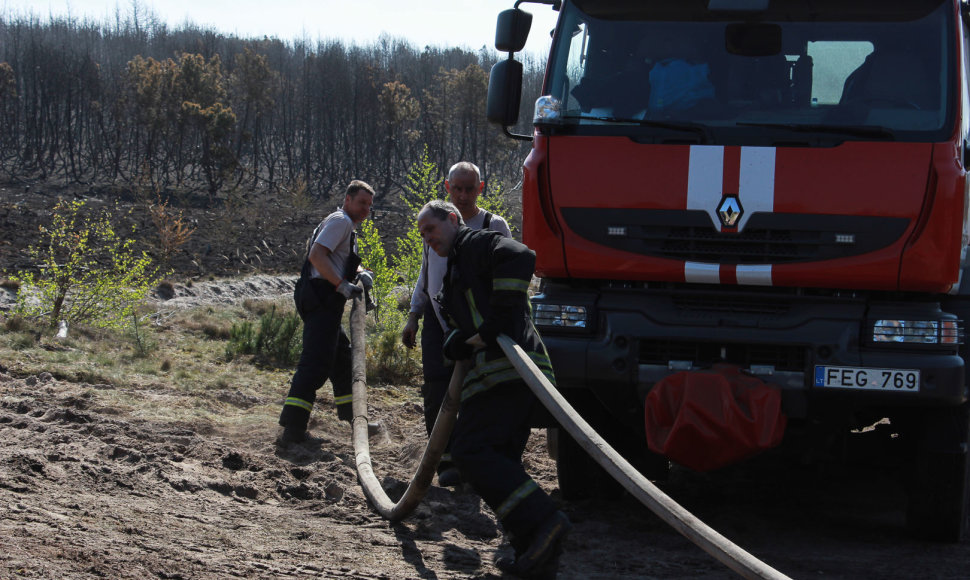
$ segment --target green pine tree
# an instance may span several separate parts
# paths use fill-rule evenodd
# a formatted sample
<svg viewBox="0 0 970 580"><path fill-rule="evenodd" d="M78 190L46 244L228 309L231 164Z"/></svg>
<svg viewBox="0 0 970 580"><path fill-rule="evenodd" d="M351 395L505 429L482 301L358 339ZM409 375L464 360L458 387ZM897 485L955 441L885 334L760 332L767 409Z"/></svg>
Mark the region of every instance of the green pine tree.
<svg viewBox="0 0 970 580"><path fill-rule="evenodd" d="M433 199L441 197L442 183L437 165L430 160L427 145L425 145L420 159L410 167L406 179L404 200L412 214L411 226L397 241L398 252L393 262L394 269L402 278L410 296L414 291L421 265L424 245L417 227L417 214L424 205Z"/></svg>

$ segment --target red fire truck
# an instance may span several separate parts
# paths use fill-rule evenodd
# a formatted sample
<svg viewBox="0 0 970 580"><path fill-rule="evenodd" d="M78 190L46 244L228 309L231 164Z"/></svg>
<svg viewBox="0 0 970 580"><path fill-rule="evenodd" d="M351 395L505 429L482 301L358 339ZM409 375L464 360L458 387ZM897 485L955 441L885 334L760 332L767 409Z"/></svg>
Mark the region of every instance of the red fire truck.
<svg viewBox="0 0 970 580"><path fill-rule="evenodd" d="M522 50L532 21L518 4L499 16L495 46L510 56L493 67L488 92L488 116L511 136L534 141L524 165L522 239L536 252L541 291L533 300L535 320L552 358L559 389L589 421L629 459L654 475L662 472L668 460L647 444L651 393L675 375L702 373L726 365L777 393L784 430L780 447L807 458L834 457L855 461L853 438L878 438L881 460L899 470L908 495L907 526L921 537L957 542L966 530L968 515L968 434L970 428L964 329L970 310L967 166L970 111L966 3L948 0L544 0L559 12L541 96L536 102L531 135L514 134L520 108L522 67L513 53ZM586 457L561 433L558 458L561 490L568 497L582 494L594 484ZM718 446L710 442L692 450L701 456Z"/></svg>

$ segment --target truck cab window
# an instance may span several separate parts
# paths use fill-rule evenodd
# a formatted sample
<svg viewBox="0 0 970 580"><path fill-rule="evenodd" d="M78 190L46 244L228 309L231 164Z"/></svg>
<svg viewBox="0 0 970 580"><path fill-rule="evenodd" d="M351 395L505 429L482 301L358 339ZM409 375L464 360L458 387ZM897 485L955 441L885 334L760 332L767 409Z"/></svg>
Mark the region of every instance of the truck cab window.
<svg viewBox="0 0 970 580"><path fill-rule="evenodd" d="M791 142L791 131L818 126L834 135L839 127L871 127L896 140L940 140L948 137L956 106L945 98L957 78L951 55L952 34L947 34L952 18L946 3L925 2L899 6L887 15L874 4L864 9L852 4L831 11L828 4L823 16L807 7L752 17L763 28L780 32L780 43L754 40L759 50L740 50L727 41L730 28L740 26L734 15L707 12L694 2L664 4L662 8L620 2L588 3L574 1L563 3L563 30L572 31L559 37L551 55L546 94L557 102L560 114L551 123L574 132L634 131L643 136L668 131L671 123L688 123L713 137L709 144L737 142L753 131L765 135L765 142Z"/></svg>

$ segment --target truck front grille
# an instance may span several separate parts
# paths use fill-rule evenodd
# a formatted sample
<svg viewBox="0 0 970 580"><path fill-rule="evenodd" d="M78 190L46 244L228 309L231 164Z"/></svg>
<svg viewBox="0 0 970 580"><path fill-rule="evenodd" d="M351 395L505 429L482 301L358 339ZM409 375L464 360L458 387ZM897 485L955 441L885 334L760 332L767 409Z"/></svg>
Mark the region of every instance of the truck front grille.
<svg viewBox="0 0 970 580"><path fill-rule="evenodd" d="M651 253L662 257L696 262L742 264L748 263L771 264L815 260L824 253L824 241L820 231L789 231L764 229L754 230L749 228L745 232L736 234L722 234L708 227L680 228L666 228L661 238L654 241Z"/></svg>
<svg viewBox="0 0 970 580"><path fill-rule="evenodd" d="M836 259L872 252L900 240L909 225L909 219L890 217L808 214L756 213L751 216L742 232L717 231L708 212L694 210L626 210L594 208L562 208L562 214L568 227L584 238L603 246L654 257L704 263L731 264L775 264Z"/></svg>
<svg viewBox="0 0 970 580"><path fill-rule="evenodd" d="M666 365L671 361L691 361L695 367L705 368L719 362L726 362L746 368L759 365L772 366L776 371L805 372L809 366L809 352L807 347L796 345L762 344L727 344L666 340L641 340L639 344L639 364Z"/></svg>
<svg viewBox="0 0 970 580"><path fill-rule="evenodd" d="M696 293L682 292L671 295L672 303L680 315L694 317L723 317L725 313L734 314L742 313L775 317L783 315L791 311L791 301L789 297L785 296L776 297L763 294L745 295L739 295L727 293Z"/></svg>

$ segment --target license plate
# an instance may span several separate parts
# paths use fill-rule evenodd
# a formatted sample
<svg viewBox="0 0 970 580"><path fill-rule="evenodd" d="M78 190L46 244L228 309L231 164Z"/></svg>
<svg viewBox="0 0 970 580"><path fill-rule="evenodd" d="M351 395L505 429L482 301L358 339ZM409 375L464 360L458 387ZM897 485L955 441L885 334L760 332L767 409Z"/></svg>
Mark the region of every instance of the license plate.
<svg viewBox="0 0 970 580"><path fill-rule="evenodd" d="M920 370L830 366L815 366L815 387L838 388L848 389L903 392L918 392L920 384Z"/></svg>

